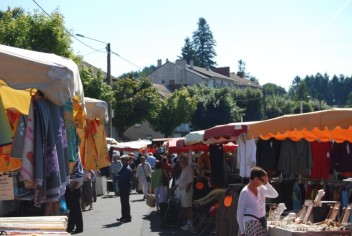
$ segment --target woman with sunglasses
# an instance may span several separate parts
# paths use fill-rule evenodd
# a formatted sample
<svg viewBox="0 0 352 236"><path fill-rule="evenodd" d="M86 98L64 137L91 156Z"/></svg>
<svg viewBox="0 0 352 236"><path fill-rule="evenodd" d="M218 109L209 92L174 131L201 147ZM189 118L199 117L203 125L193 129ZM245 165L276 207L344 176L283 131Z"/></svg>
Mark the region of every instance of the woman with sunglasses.
<svg viewBox="0 0 352 236"><path fill-rule="evenodd" d="M241 192L239 198L237 212L237 220L239 225L240 235L253 236L264 236L268 235L265 216L266 212L265 206L266 206L265 198L276 198L278 195L277 191L271 186L268 180L267 172L259 167L252 167L250 175L250 180L249 184L244 187Z"/></svg>

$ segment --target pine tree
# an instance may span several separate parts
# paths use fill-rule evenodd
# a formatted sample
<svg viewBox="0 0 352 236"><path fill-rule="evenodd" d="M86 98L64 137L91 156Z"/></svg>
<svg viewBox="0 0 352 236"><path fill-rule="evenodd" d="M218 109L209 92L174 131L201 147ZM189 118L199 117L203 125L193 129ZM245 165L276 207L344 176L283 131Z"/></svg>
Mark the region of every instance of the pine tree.
<svg viewBox="0 0 352 236"><path fill-rule="evenodd" d="M197 30L193 32L193 48L195 52L196 56L194 61L194 65L202 67L213 67L218 64L214 61L214 56L215 58L216 54L214 47L216 46L216 42L213 38L213 35L208 24L205 19L201 17L199 20L198 24L198 28Z"/></svg>
<svg viewBox="0 0 352 236"><path fill-rule="evenodd" d="M181 56L178 58L185 60L187 64L191 64L190 63L191 58L193 61L195 58L195 52L193 48L192 43L189 37L188 36L185 40L185 44L183 48L181 50Z"/></svg>

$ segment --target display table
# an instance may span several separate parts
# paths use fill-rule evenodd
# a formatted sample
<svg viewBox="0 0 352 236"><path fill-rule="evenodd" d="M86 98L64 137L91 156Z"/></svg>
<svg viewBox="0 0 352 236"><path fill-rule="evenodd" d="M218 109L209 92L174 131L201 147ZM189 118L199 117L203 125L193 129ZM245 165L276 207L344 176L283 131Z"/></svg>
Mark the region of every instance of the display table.
<svg viewBox="0 0 352 236"><path fill-rule="evenodd" d="M333 231L291 231L287 229L282 228L278 226L269 225L268 227L269 235L272 236L297 236L301 235L308 236L327 235L352 235L352 231L351 230Z"/></svg>
<svg viewBox="0 0 352 236"><path fill-rule="evenodd" d="M39 216L37 217L0 217L0 231L4 231L8 235L71 235L66 232L67 224L67 216Z"/></svg>

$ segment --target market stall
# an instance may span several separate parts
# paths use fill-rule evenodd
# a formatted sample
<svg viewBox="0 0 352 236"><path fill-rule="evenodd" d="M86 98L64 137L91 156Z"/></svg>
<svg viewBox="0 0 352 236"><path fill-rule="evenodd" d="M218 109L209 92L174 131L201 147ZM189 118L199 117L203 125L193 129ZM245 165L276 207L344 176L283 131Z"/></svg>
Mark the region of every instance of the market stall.
<svg viewBox="0 0 352 236"><path fill-rule="evenodd" d="M0 81L1 113L8 119L2 119L0 126L1 131L7 126L11 131L8 135L11 141L3 142L0 152L0 163L7 163L1 167L0 171L8 177L7 187L1 189L2 194L4 190L11 189L6 196L13 198L0 199L9 201L1 201L1 209L5 209L7 204L15 203L22 199L33 200L33 204L38 207L56 202L63 197L68 182L69 171L68 162L77 160L75 127L83 127L85 114L83 87L79 75L78 67L72 60L52 54L36 52L23 49L0 45L0 78L4 81ZM28 193L24 190L30 190L29 195L23 196ZM18 207L16 203L13 211ZM2 211L2 215L9 213ZM44 212L49 214L49 210Z"/></svg>

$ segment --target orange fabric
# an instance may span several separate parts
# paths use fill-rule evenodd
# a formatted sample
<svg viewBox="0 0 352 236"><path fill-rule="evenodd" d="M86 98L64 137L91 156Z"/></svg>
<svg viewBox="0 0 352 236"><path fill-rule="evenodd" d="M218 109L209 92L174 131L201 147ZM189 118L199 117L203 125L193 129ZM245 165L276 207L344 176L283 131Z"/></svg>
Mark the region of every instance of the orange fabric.
<svg viewBox="0 0 352 236"><path fill-rule="evenodd" d="M84 130L85 131L80 130L78 132L81 139L81 144L80 148L82 164L85 169L90 169L94 170L96 169L105 167L110 165L110 159L107 147L105 131L104 126L98 119L87 119L87 125Z"/></svg>
<svg viewBox="0 0 352 236"><path fill-rule="evenodd" d="M4 172L13 171L20 169L22 164L21 159L17 158L10 157L10 155L1 155L0 158L0 171Z"/></svg>

